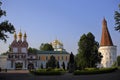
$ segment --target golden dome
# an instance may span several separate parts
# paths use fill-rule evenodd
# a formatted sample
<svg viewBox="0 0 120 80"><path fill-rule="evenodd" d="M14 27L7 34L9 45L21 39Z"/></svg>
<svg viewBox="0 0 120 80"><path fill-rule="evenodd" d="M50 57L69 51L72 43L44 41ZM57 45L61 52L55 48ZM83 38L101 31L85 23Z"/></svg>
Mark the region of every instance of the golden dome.
<svg viewBox="0 0 120 80"><path fill-rule="evenodd" d="M56 39L56 40L53 41L53 44L58 45L63 45L60 41Z"/></svg>
<svg viewBox="0 0 120 80"><path fill-rule="evenodd" d="M21 30L18 35L18 36L21 40L22 36Z"/></svg>
<svg viewBox="0 0 120 80"><path fill-rule="evenodd" d="M17 39L17 35L15 31L14 35L14 39Z"/></svg>

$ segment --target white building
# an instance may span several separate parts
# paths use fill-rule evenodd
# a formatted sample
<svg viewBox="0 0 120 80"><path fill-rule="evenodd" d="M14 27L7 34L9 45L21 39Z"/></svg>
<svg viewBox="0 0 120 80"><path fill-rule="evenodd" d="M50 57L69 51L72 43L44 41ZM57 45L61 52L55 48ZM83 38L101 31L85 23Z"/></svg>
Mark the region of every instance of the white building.
<svg viewBox="0 0 120 80"><path fill-rule="evenodd" d="M18 39L19 38L17 41L17 36L16 32L14 35L14 39L10 46L10 51L8 55L7 62L7 69L27 69L31 67L34 68L38 67L34 64L37 63L37 58L34 54L33 56L32 54L32 58L30 54L28 54L28 43L26 39L27 37L26 32L22 38L22 35L21 30L18 35ZM34 55L35 57L34 59L33 57ZM23 37L23 41L22 39Z"/></svg>
<svg viewBox="0 0 120 80"><path fill-rule="evenodd" d="M117 54L116 50L117 52L117 47L113 45L113 43L110 35L107 27L107 21L105 19L104 17L102 24L102 33L100 45L99 49L99 53L100 51L103 57L101 63L101 67L107 67L105 68L110 67L112 67L113 64L114 66L117 62Z"/></svg>
<svg viewBox="0 0 120 80"><path fill-rule="evenodd" d="M41 68L41 65L43 65L43 68L46 68L46 64L47 62L50 58L50 56L54 56L57 61L59 62L60 68L62 68L62 64L64 61L65 65L66 70L67 69L67 65L69 60L69 53L65 51L64 47L63 49L63 44L61 43L57 40L56 40L52 43L54 44L55 41L55 45L53 45L52 45L54 49L54 51L38 51L35 53L29 53L28 50L28 43L26 39L27 37L26 33L24 34L23 39L22 41L22 35L21 30L18 35L18 39L19 38L17 41L17 36L16 32L14 35L14 39L10 46L10 51L7 58L7 69L23 69L36 68L34 69L39 68Z"/></svg>
<svg viewBox="0 0 120 80"><path fill-rule="evenodd" d="M3 69L7 69L7 56L3 55L0 55L0 68Z"/></svg>

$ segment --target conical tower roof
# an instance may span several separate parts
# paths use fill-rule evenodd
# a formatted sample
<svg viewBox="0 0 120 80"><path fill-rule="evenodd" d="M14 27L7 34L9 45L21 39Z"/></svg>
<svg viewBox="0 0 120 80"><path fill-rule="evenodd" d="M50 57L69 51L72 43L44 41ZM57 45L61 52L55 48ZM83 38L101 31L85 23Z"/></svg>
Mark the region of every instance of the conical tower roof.
<svg viewBox="0 0 120 80"><path fill-rule="evenodd" d="M107 26L107 20L106 22L105 17L102 22L102 34L101 39L100 46L113 46L113 43L109 32Z"/></svg>

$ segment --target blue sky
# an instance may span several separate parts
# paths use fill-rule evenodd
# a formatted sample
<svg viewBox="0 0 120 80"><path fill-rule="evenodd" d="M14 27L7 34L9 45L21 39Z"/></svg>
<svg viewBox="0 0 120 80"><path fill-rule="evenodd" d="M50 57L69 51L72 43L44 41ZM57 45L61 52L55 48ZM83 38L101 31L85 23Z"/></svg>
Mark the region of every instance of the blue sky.
<svg viewBox="0 0 120 80"><path fill-rule="evenodd" d="M118 8L119 0L2 0L3 3L2 8L2 9L6 10L7 14L7 16L6 17L2 17L1 20L8 20L15 26L17 34L20 30L24 33L25 32L26 32L28 37L27 40L29 44L29 46L35 48L39 48L40 44L43 43L47 43L51 42L57 38L59 40L64 44L64 48L69 52L71 52L72 51L75 55L77 52L78 46L78 42L80 38L84 33L87 34L88 32L92 32L94 35L96 39L96 41L100 42L101 37L102 23L103 18L105 17L107 21L108 26L114 45L116 45L118 49L118 53L120 56L120 33L114 30L115 23L114 18L114 11L119 9ZM3 46L0 46L0 53L4 52L8 50L8 46L13 40L13 35L9 34L8 34L10 38L7 40L7 44L2 41L0 41L0 44Z"/></svg>

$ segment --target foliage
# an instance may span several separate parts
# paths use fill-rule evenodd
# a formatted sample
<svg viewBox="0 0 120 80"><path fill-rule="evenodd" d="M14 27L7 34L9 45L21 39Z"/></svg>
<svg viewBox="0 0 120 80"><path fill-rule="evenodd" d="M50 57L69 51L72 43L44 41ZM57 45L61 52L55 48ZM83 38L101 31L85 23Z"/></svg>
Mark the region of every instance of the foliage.
<svg viewBox="0 0 120 80"><path fill-rule="evenodd" d="M62 69L57 68L53 69L51 68L47 68L49 69L39 69L30 71L30 73L34 74L35 75L61 75L65 73L66 72Z"/></svg>
<svg viewBox="0 0 120 80"><path fill-rule="evenodd" d="M57 68L60 68L59 61L57 61Z"/></svg>
<svg viewBox="0 0 120 80"><path fill-rule="evenodd" d="M108 73L116 71L118 69L115 67L111 67L113 68L100 68L102 69L94 68L89 68L91 69L88 68L84 70L76 70L74 73L74 75L83 75L96 74Z"/></svg>
<svg viewBox="0 0 120 80"><path fill-rule="evenodd" d="M30 53L36 54L38 50L35 48L33 48L29 47L28 50L29 54Z"/></svg>
<svg viewBox="0 0 120 80"><path fill-rule="evenodd" d="M51 44L45 43L46 44L42 43L40 47L40 50L43 51L53 51L54 50Z"/></svg>
<svg viewBox="0 0 120 80"><path fill-rule="evenodd" d="M72 71L73 73L75 69L75 65L74 56L72 52L71 52L69 60L69 64L68 65L70 74Z"/></svg>
<svg viewBox="0 0 120 80"><path fill-rule="evenodd" d="M120 65L120 56L117 56L117 61L119 67Z"/></svg>
<svg viewBox="0 0 120 80"><path fill-rule="evenodd" d="M115 30L120 32L120 11L119 13L120 9L120 3L119 5L119 11L115 11L114 17L115 21L115 26L116 24L115 29Z"/></svg>
<svg viewBox="0 0 120 80"><path fill-rule="evenodd" d="M1 55L5 55L9 54L8 50L7 52L1 53Z"/></svg>
<svg viewBox="0 0 120 80"><path fill-rule="evenodd" d="M53 55L52 55L48 61L47 63L48 67L52 68L56 68L57 66L57 61Z"/></svg>
<svg viewBox="0 0 120 80"><path fill-rule="evenodd" d="M72 52L71 52L69 60L69 63L73 64L74 62L74 56Z"/></svg>
<svg viewBox="0 0 120 80"><path fill-rule="evenodd" d="M92 67L96 67L97 65L96 64L101 62L102 55L100 55L102 54L98 52L98 49L99 45L97 41L95 41L95 38L93 34L89 32L87 35L83 34L80 39L78 43L79 49L78 50L78 54L76 56L75 60L78 67L82 69Z"/></svg>
<svg viewBox="0 0 120 80"><path fill-rule="evenodd" d="M0 39L6 42L7 38L9 38L7 34L5 33L10 33L11 34L15 32L14 26L6 20L6 21L0 23ZM1 8L2 2L0 0L0 19L2 16L6 16L6 11L2 10Z"/></svg>
<svg viewBox="0 0 120 80"><path fill-rule="evenodd" d="M65 63L63 61L62 66L65 71Z"/></svg>
<svg viewBox="0 0 120 80"><path fill-rule="evenodd" d="M43 64L41 62L41 69L43 69Z"/></svg>

